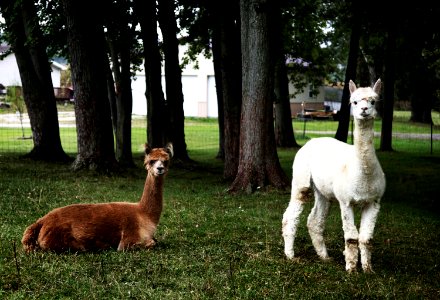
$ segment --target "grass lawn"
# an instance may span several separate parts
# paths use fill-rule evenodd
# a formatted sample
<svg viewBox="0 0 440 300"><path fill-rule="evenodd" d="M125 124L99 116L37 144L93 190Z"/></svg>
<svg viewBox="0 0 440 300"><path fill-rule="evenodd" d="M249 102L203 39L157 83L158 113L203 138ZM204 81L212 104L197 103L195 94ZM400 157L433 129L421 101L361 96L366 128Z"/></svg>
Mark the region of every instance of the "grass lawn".
<svg viewBox="0 0 440 300"><path fill-rule="evenodd" d="M326 242L333 261L321 263L315 254L305 224L312 204L308 204L302 216L295 247L299 262L288 261L284 258L281 231L281 219L290 197L289 191L262 190L251 195L229 195L226 191L228 183L222 181L222 163L214 158L218 152L214 137L204 150L193 146L195 139L192 135L189 142L190 155L197 163L190 166L172 165L164 188L164 209L156 236L159 245L153 250L126 252L106 251L101 253L73 254L34 253L29 255L23 253L20 241L24 228L53 208L73 203L124 201L137 201L141 195L145 176L140 152L135 153L137 168L115 175L106 175L82 172L73 174L68 165L42 163L21 159L14 153L0 154L0 299L321 299L440 299L440 252L439 247L440 205L437 201L440 190L440 156L418 156L406 152L378 153L387 177L387 188L376 228L372 260L375 274L347 274L344 269L343 236L338 206L333 206L327 223ZM295 149L279 149L280 162L289 175Z"/></svg>

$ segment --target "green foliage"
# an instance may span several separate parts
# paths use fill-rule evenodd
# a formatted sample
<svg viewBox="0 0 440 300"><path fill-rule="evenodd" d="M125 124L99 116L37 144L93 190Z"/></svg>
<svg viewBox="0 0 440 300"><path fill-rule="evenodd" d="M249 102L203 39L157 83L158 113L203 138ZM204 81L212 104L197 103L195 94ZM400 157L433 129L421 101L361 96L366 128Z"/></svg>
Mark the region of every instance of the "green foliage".
<svg viewBox="0 0 440 300"><path fill-rule="evenodd" d="M36 253L27 255L22 252L20 240L25 227L53 208L74 203L122 201L137 201L141 194L145 177L140 151L135 155L137 168L112 176L72 172L67 165L43 163L20 159L13 155L0 155L1 176L0 181L0 299L270 299L390 299L435 299L440 297L438 286L440 280L438 260L440 253L438 246L439 206L435 201L440 186L431 183L440 181L438 170L439 157L417 157L403 153L379 153L379 158L387 175L387 187L377 225L372 259L376 273L368 275L361 273L349 275L344 271L343 238L339 209L334 204L327 222L326 241L333 261L326 263L319 261L314 251L305 225L308 211L312 208L309 203L302 217L296 243L297 263L284 259L281 232L281 219L290 197L289 192L261 191L251 195L229 195L226 190L229 184L221 180L222 171L221 162L215 159L216 148L208 150L192 150L191 155L197 162L190 169L172 165L164 189L164 211L157 232L158 247L152 250L120 253L113 251L88 254L70 254ZM291 149L280 149L279 154L283 168L289 174L294 153Z"/></svg>

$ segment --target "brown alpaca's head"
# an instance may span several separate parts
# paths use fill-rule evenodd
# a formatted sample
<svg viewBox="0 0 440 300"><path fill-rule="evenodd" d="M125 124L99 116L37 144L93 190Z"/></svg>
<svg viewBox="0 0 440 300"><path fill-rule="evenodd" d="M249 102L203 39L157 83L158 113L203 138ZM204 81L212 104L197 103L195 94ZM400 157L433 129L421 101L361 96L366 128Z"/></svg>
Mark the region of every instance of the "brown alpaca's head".
<svg viewBox="0 0 440 300"><path fill-rule="evenodd" d="M156 176L162 176L167 173L170 161L173 155L173 148L172 143L168 143L164 148L152 148L147 144L145 144L145 158L144 163L145 167L149 174Z"/></svg>

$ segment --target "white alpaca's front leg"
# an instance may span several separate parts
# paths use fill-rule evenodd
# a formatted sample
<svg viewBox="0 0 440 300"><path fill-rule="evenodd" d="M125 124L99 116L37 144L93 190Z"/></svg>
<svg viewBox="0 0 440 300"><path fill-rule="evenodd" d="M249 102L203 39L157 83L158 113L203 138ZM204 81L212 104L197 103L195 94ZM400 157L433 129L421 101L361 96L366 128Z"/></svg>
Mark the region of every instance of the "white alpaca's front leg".
<svg viewBox="0 0 440 300"><path fill-rule="evenodd" d="M358 247L358 239L359 235L354 221L354 215L353 208L349 205L343 204L345 203L340 203L341 212L343 228L344 233L345 247L344 253L346 265L346 270L351 273L356 271L356 267L358 260L358 256L359 252Z"/></svg>
<svg viewBox="0 0 440 300"><path fill-rule="evenodd" d="M282 227L282 233L284 240L284 250L285 254L288 259L294 259L294 241L296 234L299 221L300 215L303 210L304 202L296 199L292 199L289 204L283 216Z"/></svg>
<svg viewBox="0 0 440 300"><path fill-rule="evenodd" d="M308 217L307 224L308 230L314 247L319 257L323 260L328 260L329 258L323 236L325 227L325 222L329 212L330 202L323 196L317 191L315 191L315 204L311 212Z"/></svg>
<svg viewBox="0 0 440 300"><path fill-rule="evenodd" d="M372 202L365 206L362 211L360 227L359 240L359 245L361 256L361 261L362 267L364 272L369 273L373 272L372 268L371 259L372 241L375 225L380 207L380 203Z"/></svg>

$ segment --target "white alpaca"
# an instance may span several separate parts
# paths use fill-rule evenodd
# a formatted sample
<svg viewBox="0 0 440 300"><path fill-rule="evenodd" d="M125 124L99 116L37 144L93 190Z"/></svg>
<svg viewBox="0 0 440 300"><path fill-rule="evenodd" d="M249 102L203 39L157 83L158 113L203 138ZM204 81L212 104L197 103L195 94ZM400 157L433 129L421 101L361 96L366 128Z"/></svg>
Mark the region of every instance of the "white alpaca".
<svg viewBox="0 0 440 300"><path fill-rule="evenodd" d="M294 256L294 242L300 215L303 210L304 203L311 199L311 195L313 190L315 201L314 207L308 217L307 226L314 247L319 257L324 260L329 259L323 236L325 224L331 201L337 200L340 207L344 233L346 270L350 272L356 271L359 246L361 257L361 262L364 272L372 272L371 259L372 238L377 217L380 207L380 200L384 193L386 184L384 174L375 153L373 140L374 136L373 124L376 113L375 106L381 86L380 78L375 84L373 88L367 87L357 89L355 84L350 80L349 87L351 94L350 100L354 119L354 145L349 145L335 139L326 137L313 139L308 142L297 152L292 166L293 172L292 179L291 200L283 216L282 231L286 256L291 260ZM355 226L353 207L358 206L362 208L359 232Z"/></svg>

